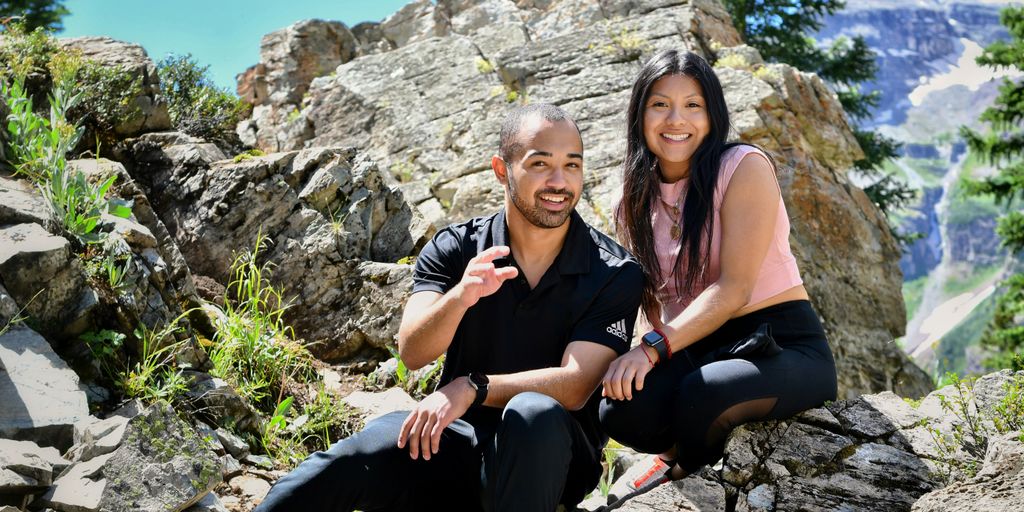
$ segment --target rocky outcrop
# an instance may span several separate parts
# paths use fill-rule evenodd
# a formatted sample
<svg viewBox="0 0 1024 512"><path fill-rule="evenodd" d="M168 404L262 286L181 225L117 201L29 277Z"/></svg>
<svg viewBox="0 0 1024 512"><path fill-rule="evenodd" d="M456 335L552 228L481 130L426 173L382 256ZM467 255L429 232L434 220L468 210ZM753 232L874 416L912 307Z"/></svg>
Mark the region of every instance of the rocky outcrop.
<svg viewBox="0 0 1024 512"><path fill-rule="evenodd" d="M156 208L194 271L227 284L231 280L230 269L236 255L254 246L258 233L268 236L269 244L260 259L273 264L271 280L293 304L284 317L298 336L306 340L311 351L324 360L335 361L351 356L367 346L381 348L392 341L400 319L402 303L409 286L410 267L396 262L419 251L433 233L435 227L423 220L374 163L351 149L317 148L230 161L213 148L192 139L148 135L132 142L126 153L134 175L149 188Z"/></svg>
<svg viewBox="0 0 1024 512"><path fill-rule="evenodd" d="M113 127L117 136L131 136L146 132L170 129L171 123L166 102L161 96L159 78L155 66L141 45L114 40L108 37L78 37L58 40L62 47L80 51L85 59L96 61L103 66L119 69L138 81L141 91L129 104L130 111L128 116Z"/></svg>
<svg viewBox="0 0 1024 512"><path fill-rule="evenodd" d="M756 51L736 47L741 42L723 8L715 2L671 0L649 3L566 0L559 2L418 2L410 4L379 27L397 49L361 56L312 81L303 107L285 124L257 124L254 138L286 142L267 149L296 149L308 146L355 145L390 173L424 217L439 225L492 211L501 204L502 191L489 172L488 159L495 150L500 120L508 109L520 102L551 102L566 108L578 120L585 142L588 178L579 211L602 230L611 231L611 207L620 187L619 167L623 150L622 124L631 82L643 58L662 48L688 48L713 60L719 55L738 52L748 64L719 70L738 138L762 145L775 155L793 227L792 244L805 280L837 353L843 397L889 388L908 395L924 395L930 380L903 356L892 340L903 332L905 321L897 262L900 252L877 209L845 176L860 152L836 97L819 78L778 64L761 68Z"/></svg>
<svg viewBox="0 0 1024 512"><path fill-rule="evenodd" d="M982 470L975 477L944 487L949 462L969 457L968 453L940 448L935 440L942 436L952 437L955 428L968 428L965 414L954 405L943 406L944 398L952 404L958 392L949 385L912 404L890 392L862 396L853 400L839 401L800 414L789 420L750 424L736 429L728 439L721 464L627 502L622 511L671 510L801 511L1016 510L1024 497L1019 484L1024 463L1024 447L1018 433L988 437L988 450ZM973 420L983 417L977 411L988 411L1007 394L1005 386L1013 376L1006 371L981 378L966 399ZM648 463L649 457L637 458L627 453L618 456L619 461ZM584 508L595 511L606 500L594 497Z"/></svg>

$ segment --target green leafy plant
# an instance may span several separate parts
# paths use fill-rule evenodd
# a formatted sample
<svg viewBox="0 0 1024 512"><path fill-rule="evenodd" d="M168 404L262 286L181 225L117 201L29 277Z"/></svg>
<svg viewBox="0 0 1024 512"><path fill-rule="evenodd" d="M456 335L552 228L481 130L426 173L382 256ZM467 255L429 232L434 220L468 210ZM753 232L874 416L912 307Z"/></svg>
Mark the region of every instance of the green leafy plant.
<svg viewBox="0 0 1024 512"><path fill-rule="evenodd" d="M49 118L44 118L35 113L22 77L15 76L10 83L0 80L0 92L11 111L7 125L16 173L27 177L34 182L47 202L56 220L69 232L85 242L95 242L103 237L95 231L102 213L107 211L124 216L130 214L130 207L127 212L121 203L111 204L105 196L117 177L111 176L98 185L91 184L82 171L68 169L66 154L75 147L83 132L81 127L68 121L68 113L81 101L82 93L76 90L75 78L81 66L81 59L73 54L60 53L51 57L48 64L54 83L49 98Z"/></svg>
<svg viewBox="0 0 1024 512"><path fill-rule="evenodd" d="M478 56L475 60L475 65L477 70L482 74L486 74L491 73L495 71L495 66L493 62L487 59Z"/></svg>

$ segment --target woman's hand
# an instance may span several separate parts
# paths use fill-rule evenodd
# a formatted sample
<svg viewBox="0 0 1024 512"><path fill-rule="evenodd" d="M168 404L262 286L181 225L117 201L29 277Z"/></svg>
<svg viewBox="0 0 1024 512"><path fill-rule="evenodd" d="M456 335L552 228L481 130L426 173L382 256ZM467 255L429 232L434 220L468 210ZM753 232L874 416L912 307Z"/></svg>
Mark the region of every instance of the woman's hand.
<svg viewBox="0 0 1024 512"><path fill-rule="evenodd" d="M615 400L631 400L634 384L637 391L642 390L645 377L652 368L658 356L656 352L645 345L640 344L611 363L602 381L603 386L602 395ZM655 353L652 357L648 350Z"/></svg>

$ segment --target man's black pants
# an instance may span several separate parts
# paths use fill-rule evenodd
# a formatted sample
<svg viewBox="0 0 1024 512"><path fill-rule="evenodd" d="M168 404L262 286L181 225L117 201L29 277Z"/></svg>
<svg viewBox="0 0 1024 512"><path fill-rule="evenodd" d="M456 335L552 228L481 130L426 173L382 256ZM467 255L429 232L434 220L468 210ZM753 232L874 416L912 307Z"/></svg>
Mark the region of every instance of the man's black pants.
<svg viewBox="0 0 1024 512"><path fill-rule="evenodd" d="M442 434L438 452L429 461L410 459L408 448L397 448L397 439L407 412L391 413L369 423L363 431L335 444L328 451L314 453L294 470L276 483L256 512L382 510L466 510L551 512L562 502L571 509L595 487L601 473L599 450L590 445L579 424L557 401L541 393L525 392L509 401L497 422L455 420Z"/></svg>

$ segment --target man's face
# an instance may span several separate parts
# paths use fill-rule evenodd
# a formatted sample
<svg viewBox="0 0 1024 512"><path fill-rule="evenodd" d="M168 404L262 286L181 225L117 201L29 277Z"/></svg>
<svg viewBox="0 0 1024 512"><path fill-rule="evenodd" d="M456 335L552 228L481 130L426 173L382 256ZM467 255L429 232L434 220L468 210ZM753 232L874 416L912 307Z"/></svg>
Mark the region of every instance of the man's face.
<svg viewBox="0 0 1024 512"><path fill-rule="evenodd" d="M578 131L570 121L550 122L539 116L532 116L525 120L517 136L522 149L512 162L506 162L506 179L509 197L517 212L530 223L540 228L557 228L564 224L577 204L582 190L583 172L583 147Z"/></svg>

